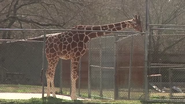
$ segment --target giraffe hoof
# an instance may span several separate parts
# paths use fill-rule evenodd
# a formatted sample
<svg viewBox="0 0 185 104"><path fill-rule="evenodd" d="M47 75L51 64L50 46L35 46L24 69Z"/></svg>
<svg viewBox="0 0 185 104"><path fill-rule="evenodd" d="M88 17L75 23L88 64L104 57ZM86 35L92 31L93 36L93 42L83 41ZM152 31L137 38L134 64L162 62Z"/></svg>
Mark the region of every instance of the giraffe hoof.
<svg viewBox="0 0 185 104"><path fill-rule="evenodd" d="M56 98L56 95L53 95L54 98Z"/></svg>

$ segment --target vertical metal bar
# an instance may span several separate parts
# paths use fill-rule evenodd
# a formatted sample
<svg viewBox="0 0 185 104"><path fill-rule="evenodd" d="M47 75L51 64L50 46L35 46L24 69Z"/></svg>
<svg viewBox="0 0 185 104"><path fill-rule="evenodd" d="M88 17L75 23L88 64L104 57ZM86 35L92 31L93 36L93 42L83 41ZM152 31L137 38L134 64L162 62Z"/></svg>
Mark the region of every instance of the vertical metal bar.
<svg viewBox="0 0 185 104"><path fill-rule="evenodd" d="M103 93L102 82L102 37L100 37L100 51L99 49L100 55L100 97L103 97Z"/></svg>
<svg viewBox="0 0 185 104"><path fill-rule="evenodd" d="M3 83L4 79L4 69L2 67L1 72L1 83ZM1 66L2 66L2 65L1 64Z"/></svg>
<svg viewBox="0 0 185 104"><path fill-rule="evenodd" d="M133 48L134 42L133 44L134 41L133 40L134 38L132 33L131 39L130 52L130 57L129 68L129 72L128 85L128 99L130 100L131 84L131 80L132 68L133 54Z"/></svg>
<svg viewBox="0 0 185 104"><path fill-rule="evenodd" d="M80 97L80 93L81 83L81 57L79 61L80 62L79 65L79 72L78 85L78 94Z"/></svg>
<svg viewBox="0 0 185 104"><path fill-rule="evenodd" d="M91 63L91 50L92 46L91 45L91 40L89 43L89 54L88 58L89 56L88 67L88 98L91 98L91 65L90 67Z"/></svg>
<svg viewBox="0 0 185 104"><path fill-rule="evenodd" d="M62 95L63 93L62 89L63 85L63 79L62 78L63 70L62 66L63 68L62 64L62 60L59 61L60 67L60 91Z"/></svg>
<svg viewBox="0 0 185 104"><path fill-rule="evenodd" d="M117 80L117 69L118 71L117 66L117 40L118 36L116 35L114 35L114 39L115 37L114 42L114 100L118 99L118 93Z"/></svg>
<svg viewBox="0 0 185 104"><path fill-rule="evenodd" d="M149 96L148 85L148 76L147 78L148 72L148 42L149 28L149 4L148 0L144 1L146 2L145 6L146 4L146 31L144 45L145 49L145 53L144 62L145 60L144 65L145 63L144 68L144 82L145 84L144 83L145 87L144 85L145 92L144 90L145 96L145 100L148 100Z"/></svg>
<svg viewBox="0 0 185 104"><path fill-rule="evenodd" d="M159 88L162 89L162 76L163 75L159 76L159 79L160 83ZM159 70L159 73L161 73L161 67Z"/></svg>
<svg viewBox="0 0 185 104"><path fill-rule="evenodd" d="M44 98L44 87L45 77L44 79L45 73L45 68L44 70L45 66L45 46L46 34L44 29L43 33L44 31L44 38L43 43L42 56L42 73L41 71L42 76L41 74L42 80L42 98Z"/></svg>
<svg viewBox="0 0 185 104"><path fill-rule="evenodd" d="M69 65L70 69L70 94L71 96L72 88L72 84L71 77L72 69L71 64L72 64L70 59L70 67Z"/></svg>
<svg viewBox="0 0 185 104"><path fill-rule="evenodd" d="M170 98L172 98L172 69L169 69L169 82L170 86L169 84L170 90Z"/></svg>

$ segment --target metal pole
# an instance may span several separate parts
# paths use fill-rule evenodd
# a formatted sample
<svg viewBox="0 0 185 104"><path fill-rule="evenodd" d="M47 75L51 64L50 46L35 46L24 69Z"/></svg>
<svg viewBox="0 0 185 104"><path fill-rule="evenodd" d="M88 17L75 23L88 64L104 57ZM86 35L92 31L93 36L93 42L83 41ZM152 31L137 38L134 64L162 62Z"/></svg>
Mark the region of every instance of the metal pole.
<svg viewBox="0 0 185 104"><path fill-rule="evenodd" d="M80 86L81 82L81 57L79 61L80 62L79 65L79 72L78 85L78 94L80 97L80 92L81 84Z"/></svg>
<svg viewBox="0 0 185 104"><path fill-rule="evenodd" d="M45 45L46 35L45 31L43 31L44 33L43 47L42 52L42 70L41 74L42 80L42 98L44 98L44 87L45 77L44 79L45 72L44 67L45 69Z"/></svg>
<svg viewBox="0 0 185 104"><path fill-rule="evenodd" d="M70 59L70 94L71 96L72 88L72 82L71 77L72 69L71 64L72 64Z"/></svg>
<svg viewBox="0 0 185 104"><path fill-rule="evenodd" d="M59 61L60 65L60 91L62 95L63 93L62 89L63 85L61 84L63 83L62 79L63 81L62 77L63 71L62 64L62 60Z"/></svg>
<svg viewBox="0 0 185 104"><path fill-rule="evenodd" d="M131 78L132 68L133 54L133 39L134 39L132 34L131 38L131 42L130 53L130 60L129 65L130 63L129 68L129 72L128 85L128 99L130 100L131 84Z"/></svg>
<svg viewBox="0 0 185 104"><path fill-rule="evenodd" d="M169 84L170 90L170 100L172 97L172 74L173 76L172 71L174 70L170 69L169 70L169 82L170 86Z"/></svg>
<svg viewBox="0 0 185 104"><path fill-rule="evenodd" d="M118 71L117 66L117 42L118 36L116 35L113 37L115 38L114 43L114 100L118 99L118 93L117 80L117 69Z"/></svg>
<svg viewBox="0 0 185 104"><path fill-rule="evenodd" d="M91 40L89 43L89 54L88 58L89 56L88 67L88 98L91 98L91 65L90 67L91 61Z"/></svg>
<svg viewBox="0 0 185 104"><path fill-rule="evenodd" d="M100 51L99 49L100 53L100 97L103 97L103 93L102 89L103 91L102 84L102 37L100 37Z"/></svg>
<svg viewBox="0 0 185 104"><path fill-rule="evenodd" d="M148 42L149 28L149 4L148 0L146 0L146 28L145 41L144 40L145 44L144 42L145 51L145 55L144 60L145 60L144 65L145 63L144 68L144 81L145 85L144 83L145 87L144 85L145 92L144 90L145 96L145 100L148 100L149 96L148 85L148 76L147 78L148 72Z"/></svg>
<svg viewBox="0 0 185 104"><path fill-rule="evenodd" d="M5 31L11 31L9 30L18 31L64 31L62 32L67 31L75 31L80 32L78 31L85 32L103 32L118 33L123 33L123 31L118 31L104 30L85 30L71 29L30 29L16 28L0 28L0 30ZM141 32L133 31L124 31L124 33L139 33Z"/></svg>

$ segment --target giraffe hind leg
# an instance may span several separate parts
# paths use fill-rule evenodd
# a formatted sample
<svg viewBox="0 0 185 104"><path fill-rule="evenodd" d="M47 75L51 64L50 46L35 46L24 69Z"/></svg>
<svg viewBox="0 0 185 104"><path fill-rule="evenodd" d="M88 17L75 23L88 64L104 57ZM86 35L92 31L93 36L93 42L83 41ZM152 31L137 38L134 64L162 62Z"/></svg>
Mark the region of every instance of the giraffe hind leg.
<svg viewBox="0 0 185 104"><path fill-rule="evenodd" d="M49 97L52 90L53 97L56 97L54 89L54 83L55 69L57 64L59 60L59 58L55 58L57 59L49 60L48 63L48 68L46 72L47 84L47 97Z"/></svg>

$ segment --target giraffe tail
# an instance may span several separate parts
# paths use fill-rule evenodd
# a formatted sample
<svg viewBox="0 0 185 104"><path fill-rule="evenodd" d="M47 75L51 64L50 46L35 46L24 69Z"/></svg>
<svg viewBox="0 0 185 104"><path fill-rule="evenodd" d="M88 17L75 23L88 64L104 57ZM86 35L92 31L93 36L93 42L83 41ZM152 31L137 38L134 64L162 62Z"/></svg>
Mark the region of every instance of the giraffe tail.
<svg viewBox="0 0 185 104"><path fill-rule="evenodd" d="M43 69L41 69L40 76L40 82L43 83Z"/></svg>

